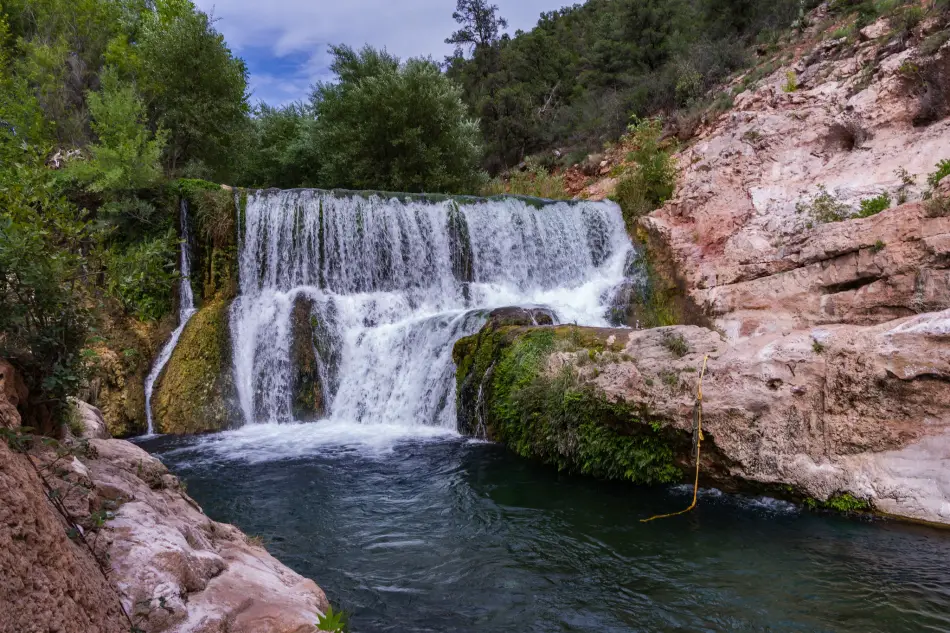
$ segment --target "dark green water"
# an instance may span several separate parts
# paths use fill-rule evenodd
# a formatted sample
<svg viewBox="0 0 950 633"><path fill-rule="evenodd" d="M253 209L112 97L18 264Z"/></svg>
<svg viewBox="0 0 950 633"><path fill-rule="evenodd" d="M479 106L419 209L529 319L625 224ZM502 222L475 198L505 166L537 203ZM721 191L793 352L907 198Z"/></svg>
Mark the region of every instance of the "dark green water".
<svg viewBox="0 0 950 633"><path fill-rule="evenodd" d="M332 602L349 612L354 632L597 632L646 631L893 632L950 631L950 533L900 524L807 513L781 502L704 492L698 510L687 516L642 525L638 519L687 506L690 495L686 489L646 490L565 476L514 457L499 447L450 439L401 442L385 452L329 446L272 452L248 450L249 444L218 437L201 439L157 439L144 444L187 482L189 492L215 520L234 523L251 535L261 535L274 556L324 587Z"/></svg>

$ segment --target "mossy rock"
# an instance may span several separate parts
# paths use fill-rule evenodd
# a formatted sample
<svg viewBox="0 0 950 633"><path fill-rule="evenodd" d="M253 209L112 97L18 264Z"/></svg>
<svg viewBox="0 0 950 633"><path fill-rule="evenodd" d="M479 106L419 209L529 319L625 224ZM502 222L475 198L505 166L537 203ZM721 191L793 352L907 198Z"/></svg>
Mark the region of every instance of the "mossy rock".
<svg viewBox="0 0 950 633"><path fill-rule="evenodd" d="M683 474L677 464L689 459L692 441L687 434L664 427L632 404L609 398L590 384L585 384L569 366L556 373L550 372L548 359L556 352L587 350L596 353L607 350L616 331L579 328L575 326L531 327L503 325L491 320L480 333L458 341L452 353L457 367L457 404L460 433L497 440L522 456L557 466L559 470L642 484L657 484L678 481Z"/></svg>
<svg viewBox="0 0 950 633"><path fill-rule="evenodd" d="M292 404L294 418L301 421L311 421L321 418L325 413L325 404L315 343L316 318L313 314L313 303L308 299L301 297L296 300L292 314L291 323L292 342L291 349L291 361L293 369L293 387Z"/></svg>
<svg viewBox="0 0 950 633"><path fill-rule="evenodd" d="M182 435L219 431L228 428L234 390L231 367L231 347L227 301L219 299L205 305L188 323L171 358L158 383L153 400L153 411L156 428L160 433Z"/></svg>

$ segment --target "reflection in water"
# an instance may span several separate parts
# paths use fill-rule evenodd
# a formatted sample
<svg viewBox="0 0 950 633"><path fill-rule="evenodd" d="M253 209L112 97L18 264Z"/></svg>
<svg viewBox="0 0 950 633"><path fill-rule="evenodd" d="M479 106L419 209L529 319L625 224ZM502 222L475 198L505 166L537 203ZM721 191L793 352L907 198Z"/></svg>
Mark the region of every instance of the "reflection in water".
<svg viewBox="0 0 950 633"><path fill-rule="evenodd" d="M262 434L251 440L239 432L200 439L161 438L146 444L188 482L190 492L214 519L235 523L248 533L262 535L275 556L324 587L332 601L350 612L355 632L609 632L632 631L909 632L950 630L950 534L917 527L809 514L786 503L706 492L696 513L645 525L638 520L654 513L680 509L689 498L687 489L645 490L566 476L515 458L497 446L448 438L413 439L387 445L369 441L333 446L316 424L296 428L293 444L307 447L278 460L282 448Z"/></svg>

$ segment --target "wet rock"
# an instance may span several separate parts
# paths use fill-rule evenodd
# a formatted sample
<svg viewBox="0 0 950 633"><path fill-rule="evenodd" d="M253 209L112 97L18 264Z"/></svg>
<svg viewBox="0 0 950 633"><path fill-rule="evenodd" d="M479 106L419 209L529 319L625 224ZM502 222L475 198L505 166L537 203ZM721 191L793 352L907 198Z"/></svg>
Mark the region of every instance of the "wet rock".
<svg viewBox="0 0 950 633"><path fill-rule="evenodd" d="M292 339L291 346L291 359L293 375L292 396L292 407L294 418L303 421L312 421L325 416L324 390L321 380L319 362L315 345L316 331L319 326L319 318L314 312L313 302L307 298L301 297L295 302L291 318Z"/></svg>

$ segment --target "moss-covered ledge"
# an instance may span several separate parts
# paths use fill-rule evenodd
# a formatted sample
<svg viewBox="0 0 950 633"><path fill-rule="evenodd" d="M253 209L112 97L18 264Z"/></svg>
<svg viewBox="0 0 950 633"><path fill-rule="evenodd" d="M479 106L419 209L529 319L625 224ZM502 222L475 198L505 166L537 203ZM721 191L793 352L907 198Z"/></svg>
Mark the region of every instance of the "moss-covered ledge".
<svg viewBox="0 0 950 633"><path fill-rule="evenodd" d="M612 400L592 386L584 383L569 364L557 369L551 357L559 352L616 353L618 331L585 329L572 326L533 327L500 323L492 320L478 334L459 340L452 353L457 366L458 419L460 432L500 442L522 456L553 465L564 471L643 484L671 483L683 479L682 465L688 464L692 440L688 433L674 429L651 417L648 412L621 400Z"/></svg>
<svg viewBox="0 0 950 633"><path fill-rule="evenodd" d="M231 369L231 346L229 324L229 303L221 298L205 305L190 321L182 334L178 344L156 387L153 410L156 429L163 434L195 434L222 430L228 427L230 418L229 403L233 397L233 383Z"/></svg>

